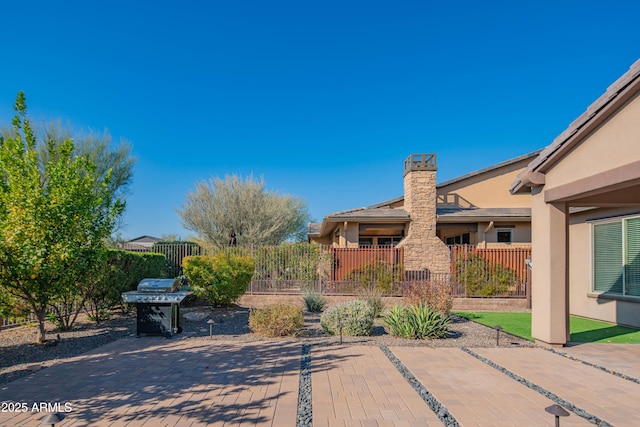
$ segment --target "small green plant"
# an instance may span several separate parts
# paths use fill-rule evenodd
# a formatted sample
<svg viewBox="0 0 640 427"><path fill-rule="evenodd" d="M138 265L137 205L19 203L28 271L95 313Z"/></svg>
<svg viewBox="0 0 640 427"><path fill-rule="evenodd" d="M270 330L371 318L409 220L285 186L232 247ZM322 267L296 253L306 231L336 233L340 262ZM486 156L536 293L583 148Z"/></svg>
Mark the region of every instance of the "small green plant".
<svg viewBox="0 0 640 427"><path fill-rule="evenodd" d="M340 324L342 327L342 334L352 336L370 336L373 330L374 316L374 310L366 301L360 300L354 300L344 303L336 304L328 308L321 316L320 321L322 327L324 331L330 334L335 335L340 333Z"/></svg>
<svg viewBox="0 0 640 427"><path fill-rule="evenodd" d="M304 325L304 314L301 308L289 303L282 303L267 307L263 309L251 309L249 319L249 326L252 331L258 335L266 337L293 336L299 335Z"/></svg>
<svg viewBox="0 0 640 427"><path fill-rule="evenodd" d="M383 318L384 323L388 326L392 335L407 338L416 339L443 338L448 337L450 317L440 312L432 309L421 303L420 304L409 306L403 306L396 304Z"/></svg>
<svg viewBox="0 0 640 427"><path fill-rule="evenodd" d="M310 290L303 295L303 299L308 312L317 313L322 312L326 304L326 298L318 292Z"/></svg>

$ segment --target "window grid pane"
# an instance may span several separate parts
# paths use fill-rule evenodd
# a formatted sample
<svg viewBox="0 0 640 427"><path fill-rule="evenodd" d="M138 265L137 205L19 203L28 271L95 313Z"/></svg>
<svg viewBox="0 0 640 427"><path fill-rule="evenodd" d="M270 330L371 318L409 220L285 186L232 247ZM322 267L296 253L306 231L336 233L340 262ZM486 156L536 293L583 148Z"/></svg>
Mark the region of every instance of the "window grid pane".
<svg viewBox="0 0 640 427"><path fill-rule="evenodd" d="M594 290L612 293L622 294L623 290L622 239L622 221L594 225Z"/></svg>
<svg viewBox="0 0 640 427"><path fill-rule="evenodd" d="M625 289L627 295L636 296L640 296L640 218L633 218L626 221L626 226L625 241L626 245L625 268Z"/></svg>

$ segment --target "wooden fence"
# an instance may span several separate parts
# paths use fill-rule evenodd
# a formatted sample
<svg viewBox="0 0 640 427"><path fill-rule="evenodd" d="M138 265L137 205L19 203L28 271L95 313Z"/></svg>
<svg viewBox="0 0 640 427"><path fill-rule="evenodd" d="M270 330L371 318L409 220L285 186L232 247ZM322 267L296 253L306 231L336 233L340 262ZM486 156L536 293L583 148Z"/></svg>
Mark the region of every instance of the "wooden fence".
<svg viewBox="0 0 640 427"><path fill-rule="evenodd" d="M403 261L403 248L398 248L386 246L370 246L372 247L352 248L340 248L332 247L329 249L333 262L331 273L331 280L338 281L351 280L359 275L368 273L371 274L371 270L388 268L393 269L394 266L401 266Z"/></svg>
<svg viewBox="0 0 640 427"><path fill-rule="evenodd" d="M314 244L301 243L249 248L225 248L230 252L239 250L248 251L255 258L255 270L253 279L248 288L249 294L298 294L311 289L330 295L352 295L366 284L383 283L391 295L400 295L411 281L444 280L451 284L453 295L457 297L507 297L526 298L530 272L525 261L531 258L531 248L492 248L484 249L469 245L451 245L451 271L441 278L430 275L407 278L403 269L404 248L385 247L339 248ZM191 243L179 244L157 244L148 250L167 255L171 275L175 277L181 274L182 259L187 256L209 254L202 247Z"/></svg>

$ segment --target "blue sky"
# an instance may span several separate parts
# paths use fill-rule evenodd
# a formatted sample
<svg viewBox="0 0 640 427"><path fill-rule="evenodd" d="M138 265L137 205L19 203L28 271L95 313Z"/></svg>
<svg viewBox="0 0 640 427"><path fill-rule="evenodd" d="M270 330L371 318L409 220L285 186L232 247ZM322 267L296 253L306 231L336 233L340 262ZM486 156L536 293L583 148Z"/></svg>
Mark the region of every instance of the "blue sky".
<svg viewBox="0 0 640 427"><path fill-rule="evenodd" d="M77 129L108 130L116 141L123 137L132 143L137 160L122 236L175 234L185 238L194 233L182 228L177 211L197 182L226 174L263 176L269 190L296 195L305 201L314 220L329 213L376 203L402 195L402 162L411 153L435 152L438 160L439 182L545 147L640 56L639 2L635 0L527 1L267 1L160 0L26 1L3 3L0 30L3 60L0 69L0 126L9 125L17 91L25 91L32 121L61 120Z"/></svg>

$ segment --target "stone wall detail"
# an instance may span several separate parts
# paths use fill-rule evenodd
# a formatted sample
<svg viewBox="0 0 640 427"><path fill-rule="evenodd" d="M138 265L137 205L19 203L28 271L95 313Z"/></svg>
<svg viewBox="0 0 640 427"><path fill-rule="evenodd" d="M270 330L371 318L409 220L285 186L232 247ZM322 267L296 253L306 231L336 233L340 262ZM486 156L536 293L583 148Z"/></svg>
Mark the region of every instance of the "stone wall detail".
<svg viewBox="0 0 640 427"><path fill-rule="evenodd" d="M399 245L405 248L404 263L404 271L427 272L443 279L450 274L450 252L445 243L436 236L436 169L435 154L411 154L405 163L404 188L404 208L410 215L411 219L407 235Z"/></svg>

